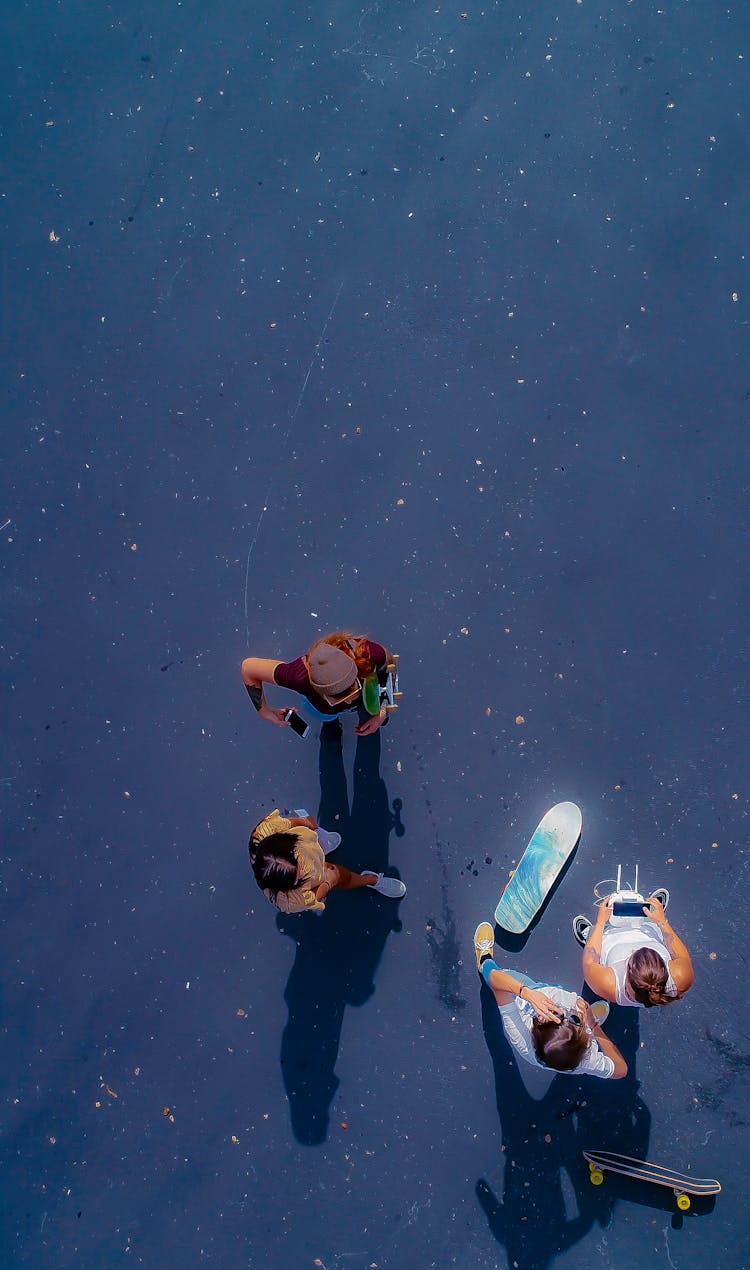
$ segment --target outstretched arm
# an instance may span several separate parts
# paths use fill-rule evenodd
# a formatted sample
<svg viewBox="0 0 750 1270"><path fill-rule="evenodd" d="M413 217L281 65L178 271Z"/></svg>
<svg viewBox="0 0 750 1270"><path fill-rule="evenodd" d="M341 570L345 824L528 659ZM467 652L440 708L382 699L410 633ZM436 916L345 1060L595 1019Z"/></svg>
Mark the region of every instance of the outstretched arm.
<svg viewBox="0 0 750 1270"><path fill-rule="evenodd" d="M593 991L610 1002L614 1002L616 998L616 983L614 973L610 968L601 966L601 953L603 932L611 911L610 896L599 905L596 919L583 951L582 968L585 981Z"/></svg>
<svg viewBox="0 0 750 1270"><path fill-rule="evenodd" d="M605 1034L600 1026L593 1026L592 1035L597 1042L602 1052L614 1062L614 1071L610 1079L623 1079L627 1074L628 1070L626 1061L617 1047Z"/></svg>
<svg viewBox="0 0 750 1270"><path fill-rule="evenodd" d="M678 991L684 994L694 983L694 972L691 958L688 949L673 929L666 917L662 904L656 897L651 896L644 908L644 914L658 924L670 955L669 972Z"/></svg>
<svg viewBox="0 0 750 1270"><path fill-rule="evenodd" d="M627 1074L628 1070L626 1061L616 1045L608 1038L595 1018L590 1005L581 998L578 998L578 1006L579 1010L585 1018L592 1036L596 1041L600 1049L614 1063L614 1070L609 1079L623 1079Z"/></svg>
<svg viewBox="0 0 750 1270"><path fill-rule="evenodd" d="M284 718L285 709L271 707L266 703L263 684L274 682L274 669L281 663L277 660L250 657L243 660L241 667L242 678L252 702L260 717L274 724L282 726L289 726Z"/></svg>
<svg viewBox="0 0 750 1270"><path fill-rule="evenodd" d="M543 990L528 985L511 972L494 967L490 972L487 981L499 1006L508 1004L516 995L531 1004L539 1019L559 1022L564 1012L561 1006L557 1005Z"/></svg>

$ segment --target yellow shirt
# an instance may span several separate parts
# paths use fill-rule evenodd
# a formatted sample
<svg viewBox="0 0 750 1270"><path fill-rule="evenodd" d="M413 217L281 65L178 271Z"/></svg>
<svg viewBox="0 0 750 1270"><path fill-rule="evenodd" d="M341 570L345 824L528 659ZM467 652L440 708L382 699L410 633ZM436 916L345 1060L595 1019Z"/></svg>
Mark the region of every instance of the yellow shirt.
<svg viewBox="0 0 750 1270"><path fill-rule="evenodd" d="M292 826L289 818L281 816L277 808L267 815L254 829L251 836L252 842L257 843L271 834L288 832L297 838L297 844L294 850L298 878L296 886L288 892L279 891L276 895L266 889L263 894L284 913L294 913L310 910L324 911L325 903L316 899L315 891L326 878L325 855L319 843L316 832L304 826Z"/></svg>

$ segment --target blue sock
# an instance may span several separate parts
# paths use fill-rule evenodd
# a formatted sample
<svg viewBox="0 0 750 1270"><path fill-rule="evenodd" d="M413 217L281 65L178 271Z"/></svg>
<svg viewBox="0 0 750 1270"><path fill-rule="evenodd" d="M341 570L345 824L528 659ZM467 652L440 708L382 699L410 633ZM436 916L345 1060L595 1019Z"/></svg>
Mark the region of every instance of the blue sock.
<svg viewBox="0 0 750 1270"><path fill-rule="evenodd" d="M489 987L489 977L492 971L500 969L492 957L490 957L483 960L480 965L480 973Z"/></svg>

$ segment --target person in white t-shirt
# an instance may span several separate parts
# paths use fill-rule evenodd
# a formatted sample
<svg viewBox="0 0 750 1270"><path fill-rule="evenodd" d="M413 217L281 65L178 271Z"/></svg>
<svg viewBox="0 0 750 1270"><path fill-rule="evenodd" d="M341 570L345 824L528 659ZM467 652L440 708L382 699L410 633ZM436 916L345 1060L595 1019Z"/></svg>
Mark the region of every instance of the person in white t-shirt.
<svg viewBox="0 0 750 1270"><path fill-rule="evenodd" d="M669 1004L681 998L694 983L694 972L689 951L664 914L669 893L662 889L644 900L642 917L612 917L612 895L601 902L593 925L583 914L574 919L573 927L576 938L584 947L582 965L584 978L591 989L606 1000L622 1006L649 1008Z"/></svg>
<svg viewBox="0 0 750 1270"><path fill-rule="evenodd" d="M502 969L494 962L494 931L489 922L482 922L476 929L474 940L478 971L492 991L498 1006L505 1035L516 1053L527 1063L562 1073L620 1079L627 1075L627 1065L620 1051L604 1034L601 1025L609 1012L605 1002L598 1002L592 1007L575 993L559 986L538 984L523 973Z"/></svg>

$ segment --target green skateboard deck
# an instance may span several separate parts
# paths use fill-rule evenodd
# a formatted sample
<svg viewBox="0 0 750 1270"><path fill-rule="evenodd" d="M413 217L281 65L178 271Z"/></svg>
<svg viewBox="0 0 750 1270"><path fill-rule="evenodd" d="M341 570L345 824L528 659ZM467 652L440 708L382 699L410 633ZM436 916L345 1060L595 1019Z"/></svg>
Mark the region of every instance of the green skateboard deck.
<svg viewBox="0 0 750 1270"><path fill-rule="evenodd" d="M382 684L378 674L368 675L362 682L362 699L365 708L370 715L378 715L383 705L389 713L398 708L398 702L403 694L399 689L398 667L399 655L394 653L385 668L385 674Z"/></svg>

